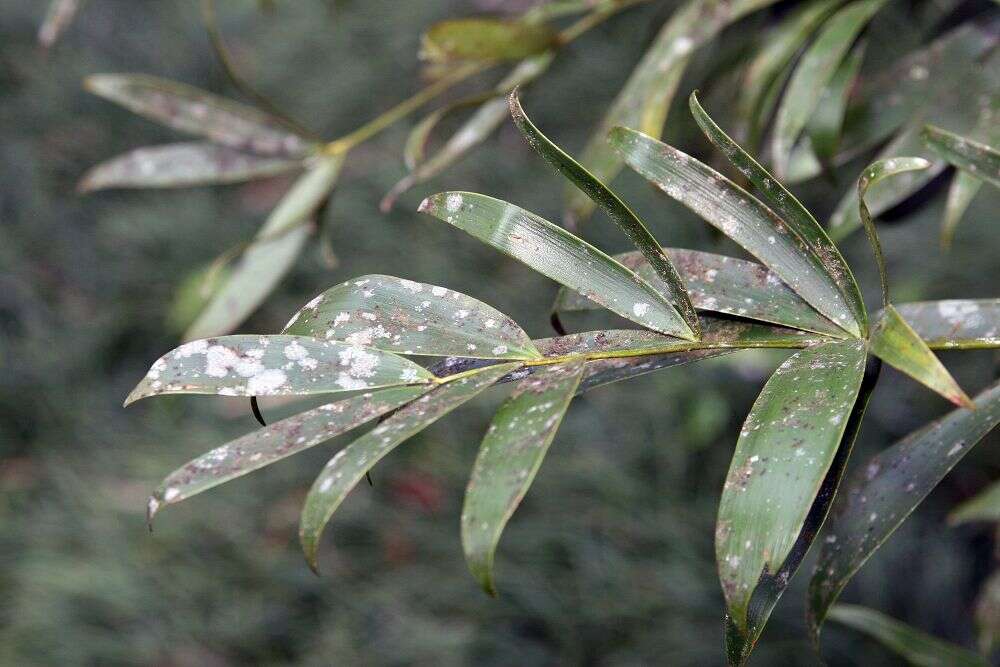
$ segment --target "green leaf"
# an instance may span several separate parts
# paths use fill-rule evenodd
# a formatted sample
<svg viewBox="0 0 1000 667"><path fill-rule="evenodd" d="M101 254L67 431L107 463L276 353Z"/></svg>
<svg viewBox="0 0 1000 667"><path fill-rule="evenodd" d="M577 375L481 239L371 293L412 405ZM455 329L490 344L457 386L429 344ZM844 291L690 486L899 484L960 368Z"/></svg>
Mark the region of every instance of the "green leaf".
<svg viewBox="0 0 1000 667"><path fill-rule="evenodd" d="M747 659L773 607L803 557L825 515L825 506L834 490L846 454L835 464L839 450L852 442L858 418L853 416L867 365L864 341L852 340L816 346L798 352L777 368L754 404L742 428L720 500L716 538L716 553L724 595L727 603L727 652L731 664L743 664ZM833 489L828 488L828 471L833 471ZM846 433L850 442L842 446Z"/></svg>
<svg viewBox="0 0 1000 667"><path fill-rule="evenodd" d="M441 385L399 410L372 430L343 449L329 461L315 481L305 500L300 521L300 541L309 566L316 572L319 539L330 518L346 496L374 465L397 446L492 385L503 376L518 367L516 362L494 366Z"/></svg>
<svg viewBox="0 0 1000 667"><path fill-rule="evenodd" d="M780 280L778 276L761 264L721 255L686 249L663 248L677 268L696 308L703 311L717 312L842 338L844 332L820 314ZM553 307L555 312L587 310L601 307L582 295L561 287ZM640 253L634 251L615 255L615 259L647 281L655 288L660 287L657 277Z"/></svg>
<svg viewBox="0 0 1000 667"><path fill-rule="evenodd" d="M557 35L551 27L543 23L504 20L488 18L468 18L442 21L431 26L422 38L421 58L438 63L458 60L477 61L517 60L546 51L556 45Z"/></svg>
<svg viewBox="0 0 1000 667"><path fill-rule="evenodd" d="M509 96L510 111L514 122L530 146L561 174L589 197L603 210L644 256L648 265L653 269L659 284L689 328L689 335L697 336L699 332L697 315L682 281L669 258L645 225L636 215L616 194L552 142L535 126L525 113L515 90Z"/></svg>
<svg viewBox="0 0 1000 667"><path fill-rule="evenodd" d="M979 300L951 300L916 302L895 306L900 314L919 336L931 349L990 349L1000 347L1000 299L983 299Z"/></svg>
<svg viewBox="0 0 1000 667"><path fill-rule="evenodd" d="M580 161L598 180L609 184L622 168L622 158L606 144L607 134L616 126L635 128L653 137L660 137L670 105L692 52L713 38L724 28L749 13L773 4L777 0L733 0L725 3L689 0L672 14L638 64L608 110L586 146ZM567 191L567 221L572 224L589 216L594 206L591 199L574 187Z"/></svg>
<svg viewBox="0 0 1000 667"><path fill-rule="evenodd" d="M332 341L323 341L303 336L275 335L233 335L193 341L184 344L158 359L125 401L125 406L144 397L165 394L215 394L225 396L267 396L327 393L431 382L434 378L429 372L411 361L391 353Z"/></svg>
<svg viewBox="0 0 1000 667"><path fill-rule="evenodd" d="M613 259L576 236L536 215L509 203L480 194L461 192L447 192L434 195L422 201L419 210L434 216L470 234L561 284L576 290L623 317L663 333L689 339L693 337L689 328L672 305L647 283Z"/></svg>
<svg viewBox="0 0 1000 667"><path fill-rule="evenodd" d="M866 43L862 38L840 64L826 87L822 92L818 103L806 127L811 147L821 164L831 171L838 151L842 128L851 90L855 83L863 61Z"/></svg>
<svg viewBox="0 0 1000 667"><path fill-rule="evenodd" d="M706 165L676 149L635 131L616 127L611 134L611 144L623 154L627 163L671 197L682 203L759 259L805 300L833 322L854 336L860 335L861 331L835 280L801 237L765 205L734 183Z"/></svg>
<svg viewBox="0 0 1000 667"><path fill-rule="evenodd" d="M921 133L921 137L925 144L951 164L979 178L989 182L996 187L1000 187L1000 153L993 147L953 133L931 125L926 125Z"/></svg>
<svg viewBox="0 0 1000 667"><path fill-rule="evenodd" d="M185 339L205 338L230 332L246 319L268 295L293 265L311 231L309 220L328 197L338 178L344 157L338 155L325 158L298 179L272 212L249 248L245 251L225 282L185 334Z"/></svg>
<svg viewBox="0 0 1000 667"><path fill-rule="evenodd" d="M513 393L498 410L483 440L468 483L461 519L463 549L470 571L487 593L496 595L493 570L494 554L504 528L525 495L536 475L580 381L583 371L581 361L544 367L518 383Z"/></svg>
<svg viewBox="0 0 1000 667"><path fill-rule="evenodd" d="M976 602L975 616L978 633L978 642L980 651L985 655L991 655L996 649L1000 640L1000 571L995 571L983 585Z"/></svg>
<svg viewBox="0 0 1000 667"><path fill-rule="evenodd" d="M966 453L1000 422L1000 383L996 383L974 398L976 410L956 409L940 419L912 433L896 444L884 450L856 470L834 502L827 531L809 589L809 620L814 638L818 637L820 628L828 610L850 579Z"/></svg>
<svg viewBox="0 0 1000 667"><path fill-rule="evenodd" d="M367 275L347 281L324 292L298 311L286 327L284 333L310 336L321 339L334 340L405 354L507 359L532 359L541 357L526 333L510 318L484 303L461 293L441 287L383 275Z"/></svg>
<svg viewBox="0 0 1000 667"><path fill-rule="evenodd" d="M384 389L380 391L356 395L338 402L326 404L274 423L243 436L193 459L166 477L149 499L147 510L147 521L151 523L155 514L163 505L174 504L324 442L404 405L428 391L428 386Z"/></svg>
<svg viewBox="0 0 1000 667"><path fill-rule="evenodd" d="M885 4L886 0L859 0L844 7L826 22L816 39L803 55L796 67L777 112L771 147L775 171L781 179L787 174L790 157L796 142L820 101L822 92L832 80L839 66L859 34L879 9Z"/></svg>
<svg viewBox="0 0 1000 667"><path fill-rule="evenodd" d="M944 249L950 248L957 226L968 207L982 186L983 181L969 172L960 170L956 173L949 186L942 223L941 234L941 244Z"/></svg>
<svg viewBox="0 0 1000 667"><path fill-rule="evenodd" d="M917 333L906 322L897 310L890 304L882 312L881 316L872 329L869 343L871 352L886 362L957 405L971 408L971 400L959 386L952 376Z"/></svg>
<svg viewBox="0 0 1000 667"><path fill-rule="evenodd" d="M764 199L764 203L804 241L817 262L822 266L833 281L851 310L854 320L862 325L861 330L867 329L868 320L863 300L851 269L823 228L798 199L722 130L699 104L696 93L691 93L690 108L696 121L706 136L750 182Z"/></svg>
<svg viewBox="0 0 1000 667"><path fill-rule="evenodd" d="M46 15L37 35L38 42L41 47L47 49L54 45L59 37L72 22L78 11L80 4L80 0L50 0Z"/></svg>
<svg viewBox="0 0 1000 667"><path fill-rule="evenodd" d="M988 487L960 505L950 513L948 520L950 524L955 525L963 523L978 521L1000 522L1000 482L995 482Z"/></svg>
<svg viewBox="0 0 1000 667"><path fill-rule="evenodd" d="M164 188L187 187L210 184L233 183L272 176L302 167L301 160L265 156L242 152L229 147L205 142L191 142L139 148L97 165L87 172L78 185L78 191L85 193L108 188Z"/></svg>
<svg viewBox="0 0 1000 667"><path fill-rule="evenodd" d="M462 157L470 150L481 143L500 126L507 116L508 106L502 96L512 89L529 83L545 72L554 58L555 52L547 52L524 60L515 67L493 90L497 97L485 102L456 130L435 155L410 167L413 171L397 183L383 198L380 207L384 212L390 210L399 196L411 188L436 176ZM426 141L426 137L412 136L419 131L428 135L440 118L450 112L451 107L445 107L429 115L410 135L414 142Z"/></svg>
<svg viewBox="0 0 1000 667"><path fill-rule="evenodd" d="M176 130L205 137L216 143L241 151L284 157L303 157L315 149L315 144L289 131L281 121L252 107L246 106L181 83L146 75L130 74L103 74L88 77L84 83L85 88L90 92L122 106L137 114Z"/></svg>
<svg viewBox="0 0 1000 667"><path fill-rule="evenodd" d="M989 663L981 656L961 647L940 640L874 610L854 605L837 605L830 610L829 618L870 636L905 659L908 664L923 667L986 667Z"/></svg>
<svg viewBox="0 0 1000 667"><path fill-rule="evenodd" d="M748 66L740 88L738 115L746 129L746 144L752 151L758 146L765 127L771 116L785 77L785 72L795 56L819 25L841 4L842 0L815 0L801 5L791 12L781 23L766 34Z"/></svg>

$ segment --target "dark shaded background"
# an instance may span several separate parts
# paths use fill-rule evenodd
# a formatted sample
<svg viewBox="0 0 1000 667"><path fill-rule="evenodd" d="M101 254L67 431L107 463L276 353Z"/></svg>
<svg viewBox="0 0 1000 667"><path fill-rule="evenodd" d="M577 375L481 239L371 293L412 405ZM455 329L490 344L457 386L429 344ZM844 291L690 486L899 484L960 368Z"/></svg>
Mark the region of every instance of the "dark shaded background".
<svg viewBox="0 0 1000 667"><path fill-rule="evenodd" d="M467 473L499 392L465 407L399 449L375 470L375 488L358 487L330 524L317 579L303 563L296 537L299 503L332 447L320 447L164 512L151 536L144 527L144 497L177 464L255 427L243 401L190 397L151 399L124 411L120 402L153 360L178 342L165 317L181 277L253 234L287 181L179 191L106 192L80 199L72 189L86 167L135 146L173 140L178 136L82 92L79 81L90 73L132 71L166 76L236 97L208 50L195 2L91 0L63 40L46 56L33 41L44 3L0 0L0 569L0 663L13 665L462 664L714 665L722 661L722 597L715 576L712 541L718 495L742 418L780 355L748 352L596 390L574 403L531 493L506 531L498 557L499 600L485 598L464 568L457 520ZM400 155L410 119L353 153L327 216L340 266L330 271L312 245L289 280L240 331L274 333L303 302L337 281L365 273L388 273L452 287L487 301L517 319L534 336L549 335L546 317L555 285L457 231L413 211L422 196L444 188L488 192L558 220L562 183L526 149L510 125L458 167L405 197L390 216L377 212L377 200L403 172ZM223 3L223 26L245 72L296 116L332 139L416 90L418 30L435 20L506 3L377 1L329 2L276 2L276 12L261 14L252 2ZM973 646L973 597L994 564L988 527L948 528L945 513L998 475L995 434L974 450L852 583L843 599L872 606L939 636ZM985 187L965 218L949 256L936 245L943 192L883 228L896 298L995 297L1000 265L996 191ZM571 46L523 100L533 118L556 140L576 152L670 8L662 2L627 12ZM861 434L853 464L948 409L943 400L887 369ZM730 65L780 7L742 22L697 57L677 99L699 85L724 119L736 89ZM666 244L738 253L690 215L626 173L618 184ZM801 618L808 563L779 606L756 653L754 664L813 665ZM923 2L895 2L875 20L867 67L880 67L921 40ZM830 625L823 641L831 665L898 663L873 642ZM994 376L994 356L982 352L942 355L971 394ZM707 150L680 103L672 113L665 139L709 160ZM857 162L837 188L821 180L796 189L822 217L862 165ZM866 288L876 287L870 252L858 234L843 246ZM627 249L604 218L597 217L582 233L606 250ZM293 408L264 405L271 419Z"/></svg>

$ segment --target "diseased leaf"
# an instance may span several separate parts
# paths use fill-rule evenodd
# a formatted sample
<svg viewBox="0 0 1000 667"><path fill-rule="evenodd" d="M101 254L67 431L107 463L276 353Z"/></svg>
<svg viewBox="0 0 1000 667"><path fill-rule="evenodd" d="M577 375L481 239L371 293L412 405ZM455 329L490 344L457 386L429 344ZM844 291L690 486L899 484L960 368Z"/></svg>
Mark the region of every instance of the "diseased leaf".
<svg viewBox="0 0 1000 667"><path fill-rule="evenodd" d="M553 29L544 23L505 20L489 18L467 18L442 21L431 26L422 38L421 58L438 63L458 60L473 61L517 60L546 51L557 43L557 35Z"/></svg>
<svg viewBox="0 0 1000 667"><path fill-rule="evenodd" d="M126 405L142 398L164 394L214 394L226 396L274 396L340 392L388 386L427 383L435 379L430 373L413 362L391 353L332 341L324 341L304 336L274 335L235 335L192 341L184 344L157 360L126 400Z"/></svg>
<svg viewBox="0 0 1000 667"><path fill-rule="evenodd" d="M835 284L852 312L854 320L860 324L863 331L867 329L867 315L861 294L850 267L822 227L797 198L722 130L699 104L696 93L692 93L689 101L692 113L699 126L713 145L725 154L729 160L748 180L763 198L765 204L801 238Z"/></svg>
<svg viewBox="0 0 1000 667"><path fill-rule="evenodd" d="M844 332L820 314L780 280L778 276L761 264L726 256L686 249L664 248L683 280L694 305L698 310L722 313L842 338ZM601 307L575 291L561 287L552 310L559 312L596 309ZM655 288L660 286L656 276L640 253L629 252L613 256L616 260L635 272Z"/></svg>
<svg viewBox="0 0 1000 667"><path fill-rule="evenodd" d="M663 333L689 339L693 337L689 328L672 305L646 282L599 250L563 229L517 206L480 194L461 192L448 192L434 195L422 201L419 210L434 216L470 234L561 284L576 290L623 317Z"/></svg>
<svg viewBox="0 0 1000 667"><path fill-rule="evenodd" d="M405 354L507 359L530 359L541 357L526 333L509 317L476 299L446 288L383 275L367 275L347 281L324 292L298 311L286 327L284 333L311 336L321 339L341 341Z"/></svg>
<svg viewBox="0 0 1000 667"><path fill-rule="evenodd" d="M682 203L759 259L814 308L852 335L859 336L861 331L835 280L800 236L765 205L734 183L706 165L674 148L627 128L615 128L611 134L611 144L623 154L627 163L671 197Z"/></svg>
<svg viewBox="0 0 1000 667"><path fill-rule="evenodd" d="M988 487L960 505L950 513L948 520L953 525L976 521L1000 522L1000 482L995 482Z"/></svg>
<svg viewBox="0 0 1000 667"><path fill-rule="evenodd" d="M916 302L895 306L901 316L931 349L987 349L1000 347L1000 299L981 299L977 300L951 300Z"/></svg>
<svg viewBox="0 0 1000 667"><path fill-rule="evenodd" d="M906 322L897 310L890 304L882 312L881 316L872 329L869 343L871 352L886 362L959 406L972 407L972 402L948 371L915 331Z"/></svg>
<svg viewBox="0 0 1000 667"><path fill-rule="evenodd" d="M289 131L282 122L258 110L181 83L146 75L132 74L102 74L88 77L84 83L85 88L90 92L122 106L137 114L183 132L203 136L214 142L242 151L285 157L304 157L316 147L313 143Z"/></svg>
<svg viewBox="0 0 1000 667"><path fill-rule="evenodd" d="M806 128L810 145L819 162L831 170L838 150L843 122L852 86L854 85L864 58L866 42L861 38L840 64L827 85L820 94L820 98L812 116L808 121Z"/></svg>
<svg viewBox="0 0 1000 667"><path fill-rule="evenodd" d="M671 261L645 225L627 205L611 190L552 142L534 125L524 112L515 90L509 96L510 111L514 122L530 146L561 174L589 197L602 209L637 248L658 278L658 284L689 328L689 335L698 336L698 318L685 287Z"/></svg>
<svg viewBox="0 0 1000 667"><path fill-rule="evenodd" d="M950 248L957 226L971 202L979 191L983 183L981 179L969 172L961 170L956 173L949 186L942 223L941 236L942 247L946 249Z"/></svg>
<svg viewBox="0 0 1000 667"><path fill-rule="evenodd" d="M814 41L803 55L796 67L777 112L771 147L772 157L776 174L782 179L787 173L792 149L820 101L822 92L832 80L840 64L860 33L879 9L885 4L886 0L860 0L844 6L826 22Z"/></svg>
<svg viewBox="0 0 1000 667"><path fill-rule="evenodd" d="M229 333L247 318L267 296L293 265L311 231L308 222L328 197L336 182L343 162L343 156L326 157L297 180L272 212L249 248L245 251L225 282L184 335L187 340Z"/></svg>
<svg viewBox="0 0 1000 667"><path fill-rule="evenodd" d="M302 167L302 160L257 155L206 142L191 142L139 148L102 163L89 170L77 185L80 192L89 192L110 188L170 188L225 183L233 183L272 176Z"/></svg>
<svg viewBox="0 0 1000 667"><path fill-rule="evenodd" d="M437 153L427 160L411 167L412 173L403 178L386 194L379 207L384 211L390 210L398 197L411 188L434 177L466 154L470 149L484 141L507 118L508 106L502 96L515 87L527 84L545 72L554 58L554 52L547 52L521 61L494 89L497 98L484 102L467 121L460 126ZM432 115L425 120L433 126L437 121Z"/></svg>
<svg viewBox="0 0 1000 667"><path fill-rule="evenodd" d="M1000 422L1000 383L996 383L975 397L976 410L956 409L940 419L912 433L896 444L884 450L856 470L834 502L827 531L809 589L809 622L814 638L818 637L821 625L829 609L850 579L966 453Z"/></svg>
<svg viewBox="0 0 1000 667"><path fill-rule="evenodd" d="M795 56L819 25L841 4L842 0L816 0L799 5L777 26L766 34L747 68L740 90L738 114L746 131L745 143L752 152L758 146L766 124L770 118L784 82L786 71Z"/></svg>
<svg viewBox="0 0 1000 667"><path fill-rule="evenodd" d="M866 364L865 342L853 340L826 344L804 349L785 361L772 375L749 413L741 431L720 500L716 539L716 555L728 612L726 640L730 664L745 663L773 607L803 557L825 515L826 505L834 492L847 452L837 461L840 448L851 446L859 418L854 416ZM833 482L826 481L832 469Z"/></svg>
<svg viewBox="0 0 1000 667"><path fill-rule="evenodd" d="M495 415L481 445L468 482L461 519L462 544L470 571L487 593L496 595L493 570L494 554L504 528L530 487L579 384L584 369L582 360L544 367L520 382Z"/></svg>
<svg viewBox="0 0 1000 667"><path fill-rule="evenodd" d="M749 13L773 4L777 0L733 0L725 3L689 0L672 14L638 64L608 110L586 146L580 161L598 180L609 184L622 168L622 158L606 144L607 134L616 126L635 128L652 137L660 136L671 103L691 53L714 37L724 28ZM567 221L572 224L589 216L594 207L592 200L574 187L567 191Z"/></svg>
<svg viewBox="0 0 1000 667"><path fill-rule="evenodd" d="M49 48L57 41L59 37L72 22L79 9L80 0L50 0L45 18L38 31L37 38L39 45L44 48Z"/></svg>
<svg viewBox="0 0 1000 667"><path fill-rule="evenodd" d="M922 141L951 164L981 179L989 182L996 187L1000 187L1000 153L993 147L953 133L931 125L926 125L921 134Z"/></svg>
<svg viewBox="0 0 1000 667"><path fill-rule="evenodd" d="M468 376L443 384L402 408L365 435L357 439L330 460L315 481L305 500L300 521L300 541L308 563L313 570L317 570L316 560L320 536L331 516L346 496L374 465L397 446L492 385L504 375L517 368L516 362L494 366Z"/></svg>
<svg viewBox="0 0 1000 667"><path fill-rule="evenodd" d="M429 390L428 386L393 388L358 395L306 411L256 430L208 452L190 461L166 477L149 499L146 520L151 523L154 516L163 505L176 503L298 453L335 437L410 402Z"/></svg>
<svg viewBox="0 0 1000 667"><path fill-rule="evenodd" d="M830 619L869 635L905 659L908 664L923 667L985 667L989 664L984 658L966 649L940 640L874 610L854 605L837 605L830 610Z"/></svg>

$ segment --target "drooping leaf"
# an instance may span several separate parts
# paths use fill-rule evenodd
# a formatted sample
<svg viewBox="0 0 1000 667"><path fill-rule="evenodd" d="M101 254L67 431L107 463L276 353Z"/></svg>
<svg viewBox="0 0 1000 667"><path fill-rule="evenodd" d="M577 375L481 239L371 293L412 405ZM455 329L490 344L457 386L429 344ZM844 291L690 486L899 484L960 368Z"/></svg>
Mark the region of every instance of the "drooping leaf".
<svg viewBox="0 0 1000 667"><path fill-rule="evenodd" d="M833 607L829 613L829 618L870 636L905 659L908 664L920 667L987 667L988 663L984 658L966 649L940 640L874 610L858 606L841 604Z"/></svg>
<svg viewBox="0 0 1000 667"><path fill-rule="evenodd" d="M124 107L135 113L182 132L203 136L214 142L238 150L268 155L290 157L303 157L316 147L311 142L290 132L280 121L258 110L181 83L146 75L132 74L104 74L89 76L83 84L88 91Z"/></svg>
<svg viewBox="0 0 1000 667"><path fill-rule="evenodd" d="M835 280L800 236L765 205L734 183L706 165L674 148L627 128L615 128L611 134L611 144L621 152L629 166L651 181L672 198L682 203L759 259L814 308L853 336L860 336L861 330Z"/></svg>
<svg viewBox="0 0 1000 667"><path fill-rule="evenodd" d="M805 52L796 67L778 109L772 139L771 150L776 174L782 179L787 173L792 149L820 101L822 92L832 80L840 64L860 33L879 9L885 4L886 0L860 0L844 6L826 22L815 40Z"/></svg>
<svg viewBox="0 0 1000 667"><path fill-rule="evenodd" d="M996 383L975 397L976 410L956 409L940 419L914 432L857 468L834 502L827 531L809 589L809 620L814 638L818 637L820 628L829 608L836 600L843 588L858 570L969 450L1000 422L1000 383Z"/></svg>
<svg viewBox="0 0 1000 667"><path fill-rule="evenodd" d="M951 164L981 179L989 182L996 187L1000 187L1000 151L986 144L978 142L931 125L926 125L921 133L921 137L925 144Z"/></svg>
<svg viewBox="0 0 1000 667"><path fill-rule="evenodd" d="M941 234L941 246L946 249L950 248L957 226L971 202L979 191L983 183L981 179L969 172L960 170L956 173L949 186L942 223Z"/></svg>
<svg viewBox="0 0 1000 667"><path fill-rule="evenodd" d="M509 96L510 111L514 122L530 146L561 174L589 197L602 209L637 248L657 277L659 284L695 337L699 334L697 315L682 281L671 261L645 225L627 205L611 190L544 135L525 114L515 89Z"/></svg>
<svg viewBox="0 0 1000 667"><path fill-rule="evenodd" d="M546 51L557 43L557 34L552 28L543 23L485 18L468 18L441 21L430 27L422 38L421 57L432 62L517 60Z"/></svg>
<svg viewBox="0 0 1000 667"><path fill-rule="evenodd" d="M692 93L689 103L694 118L706 136L752 184L763 199L764 203L796 233L807 245L811 253L832 279L851 310L854 320L862 325L862 330L867 328L867 315L861 294L850 267L820 224L797 198L722 130L699 104L696 93Z"/></svg>
<svg viewBox="0 0 1000 667"><path fill-rule="evenodd" d="M309 221L328 196L336 183L344 157L338 155L325 158L298 179L272 212L250 246L242 255L232 270L228 278L185 334L185 340L203 338L230 332L246 319L267 296L292 266L311 232Z"/></svg>
<svg viewBox="0 0 1000 667"><path fill-rule="evenodd" d="M300 521L300 541L307 560L313 570L317 570L316 559L320 537L329 519L346 496L374 465L397 446L424 429L441 417L473 398L508 373L517 367L517 363L506 363L484 369L477 373L443 384L402 408L365 435L354 441L331 459L315 481L305 500Z"/></svg>
<svg viewBox="0 0 1000 667"><path fill-rule="evenodd" d="M988 487L960 505L951 512L948 520L952 525L976 521L1000 522L1000 482L995 482Z"/></svg>
<svg viewBox="0 0 1000 667"><path fill-rule="evenodd" d="M689 328L677 311L664 297L647 283L613 259L576 236L536 215L509 203L476 193L447 192L434 195L422 201L419 209L457 227L563 285L580 292L619 315L660 332L688 339L693 338Z"/></svg>
<svg viewBox="0 0 1000 667"><path fill-rule="evenodd" d="M692 52L713 38L724 28L749 13L773 4L776 0L733 0L725 3L689 0L672 14L638 64L608 110L586 146L580 161L598 180L609 184L622 168L622 157L607 145L607 134L616 126L635 128L652 137L660 137L672 100ZM570 223L588 217L594 208L593 201L574 187L567 190L567 219Z"/></svg>
<svg viewBox="0 0 1000 667"><path fill-rule="evenodd" d="M44 48L50 48L71 23L79 10L80 0L50 0L45 18L38 31L37 38L39 45Z"/></svg>
<svg viewBox="0 0 1000 667"><path fill-rule="evenodd" d="M481 445L468 482L461 519L463 549L470 571L487 593L496 595L493 570L494 554L504 528L530 487L579 384L584 369L582 360L544 367L520 382L495 415Z"/></svg>
<svg viewBox="0 0 1000 667"><path fill-rule="evenodd" d="M446 288L383 275L367 275L347 281L324 292L298 311L286 327L284 333L341 341L405 354L507 359L530 359L541 357L526 333L509 317L476 299Z"/></svg>
<svg viewBox="0 0 1000 667"><path fill-rule="evenodd" d="M434 379L430 373L416 364L395 354L334 341L324 341L304 336L274 335L234 335L193 341L184 344L157 360L126 400L126 405L142 398L164 394L213 394L227 396L273 396L340 392L398 385L428 383Z"/></svg>
<svg viewBox="0 0 1000 667"><path fill-rule="evenodd" d="M944 366L917 333L907 323L898 311L890 304L882 312L881 316L872 328L869 344L871 352L886 362L959 406L971 407L971 401Z"/></svg>
<svg viewBox="0 0 1000 667"><path fill-rule="evenodd" d="M839 65L826 87L821 93L819 101L806 127L810 145L820 163L832 169L839 146L842 128L851 89L855 82L864 57L866 42L861 39Z"/></svg>
<svg viewBox="0 0 1000 667"><path fill-rule="evenodd" d="M738 107L738 115L746 131L745 143L753 152L759 144L764 128L772 113L785 78L784 73L795 56L819 25L835 10L842 0L814 0L798 6L778 25L765 35L759 48L747 67L746 73L741 85L741 94Z"/></svg>
<svg viewBox="0 0 1000 667"><path fill-rule="evenodd" d="M87 172L78 185L79 192L89 192L110 188L164 188L187 187L210 184L233 183L271 176L303 167L301 160L266 156L243 152L226 146L205 142L189 142L139 148L95 166Z"/></svg>
<svg viewBox="0 0 1000 667"><path fill-rule="evenodd" d="M526 59L517 65L493 90L497 97L485 102L458 128L438 151L424 162L414 165L412 172L395 184L382 200L380 207L384 212L390 210L398 197L411 188L432 178L461 158L472 148L481 143L500 126L507 116L507 102L501 97L512 89L529 83L544 73L554 58L554 52L548 52ZM431 115L426 120L432 126L423 128L428 132L438 120Z"/></svg>
<svg viewBox="0 0 1000 667"><path fill-rule="evenodd" d="M987 349L1000 347L1000 299L981 299L977 300L951 300L916 302L895 306L901 316L931 349Z"/></svg>
<svg viewBox="0 0 1000 667"><path fill-rule="evenodd" d="M428 391L428 386L383 389L379 391L361 394L333 403L329 403L274 423L229 442L190 461L166 477L149 499L147 520L151 523L154 516L163 505L176 503L322 443L406 404Z"/></svg>
<svg viewBox="0 0 1000 667"><path fill-rule="evenodd" d="M732 665L745 663L773 607L800 562L824 518L826 506L835 489L844 460L835 461L846 435L852 443L858 420L854 415L867 361L864 341L852 340L816 346L798 352L777 368L754 404L742 428L720 500L716 539L716 552L721 582L727 605L727 654ZM832 469L834 481L826 482Z"/></svg>

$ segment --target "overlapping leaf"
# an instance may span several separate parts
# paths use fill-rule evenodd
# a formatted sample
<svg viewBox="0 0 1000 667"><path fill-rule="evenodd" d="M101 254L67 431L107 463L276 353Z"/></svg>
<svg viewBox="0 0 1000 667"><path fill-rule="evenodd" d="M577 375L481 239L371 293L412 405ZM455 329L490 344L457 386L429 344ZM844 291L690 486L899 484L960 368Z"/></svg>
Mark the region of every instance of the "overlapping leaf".
<svg viewBox="0 0 1000 667"><path fill-rule="evenodd" d="M424 200L419 210L439 218L470 234L561 284L576 290L619 315L660 332L684 338L693 338L689 328L673 305L647 283L613 259L576 236L536 215L509 203L476 193L448 192L434 195Z"/></svg>
<svg viewBox="0 0 1000 667"><path fill-rule="evenodd" d="M274 335L270 336L234 335L188 342L157 360L126 400L126 405L142 398L163 394L214 394L226 396L269 396L339 392L397 385L428 383L434 379L430 373L407 359L391 353L333 341L324 341L304 336Z"/></svg>
<svg viewBox="0 0 1000 667"><path fill-rule="evenodd" d="M367 275L347 281L328 290L311 301L295 315L285 328L284 333L341 341L406 354L508 359L532 359L540 356L526 333L510 318L484 303L454 290L385 275Z"/></svg>
<svg viewBox="0 0 1000 667"><path fill-rule="evenodd" d="M307 560L313 570L317 569L316 559L320 537L329 519L347 495L374 465L397 446L427 427L438 419L477 395L518 366L515 362L494 366L442 385L402 408L365 435L357 439L331 459L315 481L305 500L300 521L300 541Z"/></svg>
<svg viewBox="0 0 1000 667"><path fill-rule="evenodd" d="M827 21L814 42L803 55L796 67L778 109L772 139L771 151L776 173L782 178L787 174L792 149L820 100L822 92L832 80L839 66L860 32L880 8L885 4L886 0L860 0L843 7Z"/></svg>
<svg viewBox="0 0 1000 667"><path fill-rule="evenodd" d="M661 29L652 45L647 51L606 113L582 154L581 163L600 181L609 184L622 167L622 158L606 144L607 133L616 126L635 128L653 137L660 136L672 100L692 52L713 38L724 28L749 13L773 4L776 0L735 0L723 3L690 0L677 9ZM570 222L588 217L594 206L591 199L573 187L567 194L567 218Z"/></svg>
<svg viewBox="0 0 1000 667"><path fill-rule="evenodd" d="M865 342L854 340L824 344L802 350L784 362L768 381L742 427L720 501L716 539L716 553L723 590L727 604L727 653L731 664L742 664L747 660L773 606L797 568L825 515L826 506L835 490L847 451L838 460L838 451L851 446L860 416L854 416L866 364Z"/></svg>
<svg viewBox="0 0 1000 667"><path fill-rule="evenodd" d="M682 203L757 257L814 308L852 335L859 336L861 329L834 278L802 238L770 209L737 185L706 165L674 148L628 128L614 128L610 139L613 146L621 152L629 166L651 181L671 197Z"/></svg>
<svg viewBox="0 0 1000 667"><path fill-rule="evenodd" d="M114 102L140 115L180 131L205 137L214 142L237 150L275 156L303 157L315 148L311 142L288 130L282 122L254 108L243 105L181 83L146 75L132 74L103 74L89 77L85 80L85 87L94 94Z"/></svg>
<svg viewBox="0 0 1000 667"><path fill-rule="evenodd" d="M337 180L343 160L343 156L330 156L322 160L299 178L272 212L250 246L243 254L205 308L185 334L187 340L229 333L255 310L293 265L311 231L308 222L329 195Z"/></svg>
<svg viewBox="0 0 1000 667"><path fill-rule="evenodd" d="M949 516L949 523L956 524L978 521L1000 522L1000 482L995 482L988 487L954 509Z"/></svg>
<svg viewBox="0 0 1000 667"><path fill-rule="evenodd" d="M544 367L520 382L495 415L481 445L468 482L461 520L463 549L471 572L486 592L496 595L493 570L494 554L504 528L530 487L580 382L584 369L582 360Z"/></svg>
<svg viewBox="0 0 1000 667"><path fill-rule="evenodd" d="M975 410L958 408L940 419L914 432L857 468L834 502L827 531L809 589L809 618L814 636L818 636L821 624L843 588L858 570L968 451L1000 422L1000 383L996 383L974 398Z"/></svg>
<svg viewBox="0 0 1000 667"><path fill-rule="evenodd" d="M190 461L166 477L149 499L147 517L149 523L163 505L174 504L333 438L412 401L429 390L427 386L388 389L356 395L338 402L326 404L274 423L229 442Z"/></svg>
<svg viewBox="0 0 1000 667"><path fill-rule="evenodd" d="M896 307L903 319L932 349L987 349L1000 347L1000 299L930 301L901 304Z"/></svg>
<svg viewBox="0 0 1000 667"><path fill-rule="evenodd" d="M830 610L830 619L869 635L905 659L908 664L924 667L985 667L989 664L983 657L963 648L937 639L874 610L854 605L837 605Z"/></svg>
<svg viewBox="0 0 1000 667"><path fill-rule="evenodd" d="M95 166L87 172L78 185L78 191L89 192L109 188L170 188L222 183L232 183L271 176L302 167L302 160L246 153L229 147L207 142L187 142L158 146L139 148Z"/></svg>
<svg viewBox="0 0 1000 667"><path fill-rule="evenodd" d="M774 273L761 264L722 255L686 249L663 248L680 274L695 307L699 310L723 313L837 337L843 336L844 332L821 315L792 290ZM601 307L574 291L561 288L552 309L557 312L595 309ZM613 257L655 287L660 287L657 277L639 252L627 252Z"/></svg>
<svg viewBox="0 0 1000 667"><path fill-rule="evenodd" d="M556 44L557 34L551 27L539 22L513 21L489 18L449 19L435 24L422 36L421 57L431 62L517 60L546 51Z"/></svg>

